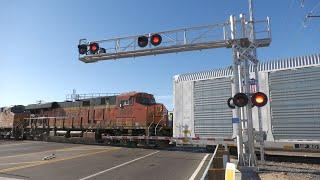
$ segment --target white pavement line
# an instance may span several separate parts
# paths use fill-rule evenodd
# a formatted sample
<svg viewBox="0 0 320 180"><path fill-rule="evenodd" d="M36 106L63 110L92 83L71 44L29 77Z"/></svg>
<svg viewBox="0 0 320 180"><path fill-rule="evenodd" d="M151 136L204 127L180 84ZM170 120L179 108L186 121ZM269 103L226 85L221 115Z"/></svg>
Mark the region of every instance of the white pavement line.
<svg viewBox="0 0 320 180"><path fill-rule="evenodd" d="M24 180L22 179L10 178L4 177L0 177L1 180Z"/></svg>
<svg viewBox="0 0 320 180"><path fill-rule="evenodd" d="M205 161L209 155L210 154L206 154L203 158L201 162L200 163L197 168L189 179L190 180L194 180L197 175L201 169Z"/></svg>
<svg viewBox="0 0 320 180"><path fill-rule="evenodd" d="M138 158L132 160L121 164L105 170L99 172L83 178L79 179L80 180L86 180L99 175L112 170L126 165L139 160L147 157L157 153L161 151L155 151L155 152L148 154Z"/></svg>
<svg viewBox="0 0 320 180"><path fill-rule="evenodd" d="M213 159L215 156L218 149L219 145L216 145L216 148L207 166L200 180L204 180L208 172L209 168L212 163Z"/></svg>
<svg viewBox="0 0 320 180"><path fill-rule="evenodd" d="M25 162L21 162L7 163L0 163L0 166L5 165L9 165L22 164L29 164L37 162L41 162L39 161L29 161ZM1 177L0 179L1 180Z"/></svg>
<svg viewBox="0 0 320 180"><path fill-rule="evenodd" d="M0 147L14 146L22 145L23 146L29 144L34 144L36 143L28 142L16 142L18 143L4 144L0 144Z"/></svg>

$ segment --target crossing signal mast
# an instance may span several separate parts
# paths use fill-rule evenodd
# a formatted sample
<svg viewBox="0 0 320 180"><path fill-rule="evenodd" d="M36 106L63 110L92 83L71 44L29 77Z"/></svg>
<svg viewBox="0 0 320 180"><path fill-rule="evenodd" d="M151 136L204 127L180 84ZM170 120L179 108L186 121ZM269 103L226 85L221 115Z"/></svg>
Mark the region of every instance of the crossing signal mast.
<svg viewBox="0 0 320 180"><path fill-rule="evenodd" d="M190 51L220 48L232 48L233 56L233 90L234 96L228 99L228 106L233 109L233 117L239 119L237 135L238 153L239 165L244 166L256 167L256 158L254 148L254 133L252 121L252 108L264 106L267 102L268 98L264 93L259 92L253 94L250 90L249 65L253 64L256 82L258 79L257 66L259 61L256 57L256 49L260 47L266 47L270 45L271 41L271 36L270 21L268 17L264 20L257 21L253 19L253 13L252 0L249 0L249 11L250 17L248 20L242 13L239 20L231 14L229 21L218 24L185 28L167 31L143 34L133 36L114 38L110 39L89 41L86 39L80 39L78 47L79 53L79 60L86 63L91 63L106 60L115 60L123 58L136 57ZM262 123L259 114L259 134L262 135ZM256 140L262 142L262 137ZM257 81L256 83L258 92Z"/></svg>

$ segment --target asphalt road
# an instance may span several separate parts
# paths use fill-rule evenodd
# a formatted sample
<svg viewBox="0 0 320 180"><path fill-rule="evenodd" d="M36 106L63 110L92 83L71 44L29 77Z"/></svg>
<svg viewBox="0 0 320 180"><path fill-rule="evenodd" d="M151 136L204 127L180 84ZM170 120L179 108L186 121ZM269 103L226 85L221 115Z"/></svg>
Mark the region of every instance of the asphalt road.
<svg viewBox="0 0 320 180"><path fill-rule="evenodd" d="M142 180L146 179L157 180L179 180L200 179L212 155L204 153L185 152L135 148L127 148L107 146L101 146L57 143L47 142L24 141L20 142L0 143L0 179L8 178L9 179L25 179L54 180L52 179L66 180L79 179L84 180L88 179L117 180ZM51 158L50 160L43 160L44 157Z"/></svg>

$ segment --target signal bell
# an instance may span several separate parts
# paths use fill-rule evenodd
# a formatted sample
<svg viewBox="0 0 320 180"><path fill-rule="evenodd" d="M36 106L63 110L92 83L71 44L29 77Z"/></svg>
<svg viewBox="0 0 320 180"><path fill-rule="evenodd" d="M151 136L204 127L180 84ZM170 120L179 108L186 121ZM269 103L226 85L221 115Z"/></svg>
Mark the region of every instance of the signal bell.
<svg viewBox="0 0 320 180"><path fill-rule="evenodd" d="M261 92L257 92L253 94L251 98L251 101L254 106L261 107L267 104L268 99L266 94L265 94Z"/></svg>

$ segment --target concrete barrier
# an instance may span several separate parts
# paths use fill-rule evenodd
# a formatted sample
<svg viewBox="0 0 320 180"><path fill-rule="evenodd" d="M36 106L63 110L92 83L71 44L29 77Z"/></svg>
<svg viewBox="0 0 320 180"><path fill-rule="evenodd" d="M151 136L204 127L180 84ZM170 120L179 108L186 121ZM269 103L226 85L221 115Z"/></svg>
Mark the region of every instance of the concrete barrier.
<svg viewBox="0 0 320 180"><path fill-rule="evenodd" d="M235 180L236 170L236 165L232 163L227 163L226 165L225 176L225 180Z"/></svg>

